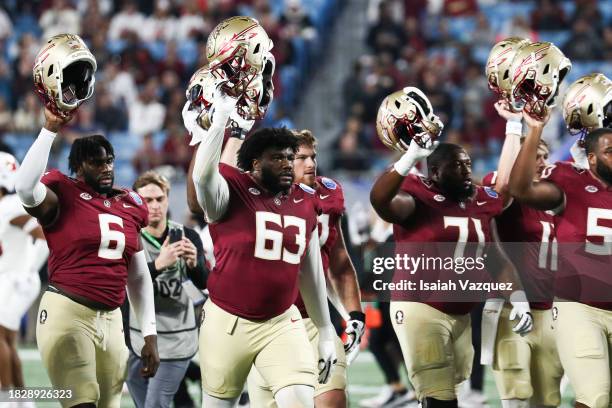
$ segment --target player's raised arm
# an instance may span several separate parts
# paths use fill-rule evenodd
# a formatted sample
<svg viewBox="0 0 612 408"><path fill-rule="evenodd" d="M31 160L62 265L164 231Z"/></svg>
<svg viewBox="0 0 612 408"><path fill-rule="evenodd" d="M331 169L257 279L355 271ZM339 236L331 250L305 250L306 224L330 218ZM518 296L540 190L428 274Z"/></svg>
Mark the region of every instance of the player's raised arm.
<svg viewBox="0 0 612 408"><path fill-rule="evenodd" d="M525 121L529 127L528 133L512 169L509 182L510 194L520 202L540 210L551 210L559 207L563 204L564 196L563 192L554 184L546 181L533 182L536 166L537 149L540 142L542 131L550 116L549 112L543 120L534 119L525 112L523 115Z"/></svg>
<svg viewBox="0 0 612 408"><path fill-rule="evenodd" d="M45 115L46 121L38 136L28 151L18 171L15 183L15 188L18 195L27 212L38 219L42 225L47 225L52 223L58 214L59 206L57 195L40 181L46 169L49 155L53 142L57 133L71 118L71 116L64 118L57 116L45 107Z"/></svg>
<svg viewBox="0 0 612 408"><path fill-rule="evenodd" d="M421 160L429 156L438 144L434 143L428 148L422 148L416 143L410 143L409 148L399 160L388 170L377 179L372 188L370 195L370 201L379 216L384 220L391 223L402 224L414 213L416 206L415 200L410 194L400 191L401 184L412 168Z"/></svg>
<svg viewBox="0 0 612 408"><path fill-rule="evenodd" d="M499 115L507 121L506 124L505 138L500 155L495 186L495 190L501 195L505 206L510 202L511 196L509 192L508 183L511 171L521 146L522 126L522 113L511 112L508 102L501 100L495 103L495 108Z"/></svg>
<svg viewBox="0 0 612 408"><path fill-rule="evenodd" d="M333 365L337 358L334 345L335 331L331 323L327 301L326 283L325 278L320 251L318 229L314 229L304 259L301 264L299 280L299 288L307 310L308 314L319 331L319 341L318 345L319 357L318 367L319 373L319 383L326 383L330 378Z"/></svg>
<svg viewBox="0 0 612 408"><path fill-rule="evenodd" d="M141 351L141 355L143 363L142 375L147 378L154 377L160 362L157 347L157 335L153 286L145 255L144 250L140 250L133 255L129 264L127 284L127 294L131 305L134 311L142 332L144 339L144 345Z"/></svg>
<svg viewBox="0 0 612 408"><path fill-rule="evenodd" d="M206 133L202 137L194 159L192 176L197 200L209 222L213 222L220 219L224 215L229 199L229 189L226 181L219 172L219 166L223 141L225 126L238 100L230 97L221 90L221 85L215 89L211 128L206 132L196 123L197 115L185 115L185 108L183 114L186 128L192 133Z"/></svg>

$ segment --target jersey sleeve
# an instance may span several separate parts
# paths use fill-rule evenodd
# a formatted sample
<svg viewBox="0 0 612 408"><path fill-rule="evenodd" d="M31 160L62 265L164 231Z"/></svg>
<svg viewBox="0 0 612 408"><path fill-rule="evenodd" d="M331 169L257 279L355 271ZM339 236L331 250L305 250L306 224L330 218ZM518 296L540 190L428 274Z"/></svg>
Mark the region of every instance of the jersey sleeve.
<svg viewBox="0 0 612 408"><path fill-rule="evenodd" d="M241 177L243 173L238 169L232 166L223 163L219 163L219 172L226 180L230 186L230 187L235 189L237 185L241 183Z"/></svg>
<svg viewBox="0 0 612 408"><path fill-rule="evenodd" d="M68 177L55 168L43 174L45 175L41 178L41 182L52 190L56 193L62 193L68 181Z"/></svg>
<svg viewBox="0 0 612 408"><path fill-rule="evenodd" d="M583 169L579 169L575 168L573 164L568 162L555 162L557 163L548 166L544 168L542 172L541 179L551 182L557 185L559 188L564 189L564 185L571 181L572 176L577 173L587 171Z"/></svg>
<svg viewBox="0 0 612 408"><path fill-rule="evenodd" d="M135 192L130 190L126 190L129 198L126 198L129 204L137 206L138 210L138 224L140 230L148 225L148 210L147 206L142 198L139 194Z"/></svg>
<svg viewBox="0 0 612 408"><path fill-rule="evenodd" d="M497 180L497 171L495 171L489 173L485 175L482 181L482 185L485 186L494 188Z"/></svg>
<svg viewBox="0 0 612 408"><path fill-rule="evenodd" d="M431 182L425 178L414 174L410 174L406 176L401 186L400 185L400 190L406 193L411 194L416 200L423 193L423 189L425 189L429 186L426 184Z"/></svg>

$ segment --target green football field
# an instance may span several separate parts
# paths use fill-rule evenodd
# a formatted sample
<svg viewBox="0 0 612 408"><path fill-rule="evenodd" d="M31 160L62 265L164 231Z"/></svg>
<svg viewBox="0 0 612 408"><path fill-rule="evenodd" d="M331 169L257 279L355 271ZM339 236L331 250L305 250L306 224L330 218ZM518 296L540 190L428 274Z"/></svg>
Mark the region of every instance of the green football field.
<svg viewBox="0 0 612 408"><path fill-rule="evenodd" d="M348 375L350 402L350 407L359 407L358 401L370 397L378 393L380 387L384 382L382 373L375 363L372 355L368 352L361 352L357 360L351 365ZM33 348L25 348L20 350L20 354L22 358L26 386L50 386L48 378L41 363L37 350ZM491 374L487 371L485 391L489 399L489 407L501 407ZM190 388L194 400L198 401L200 391L198 385L194 383ZM122 407L135 407L129 395L125 394L122 400ZM571 403L572 399L569 391L565 397L562 407L572 407ZM37 407L58 407L59 403L37 403Z"/></svg>

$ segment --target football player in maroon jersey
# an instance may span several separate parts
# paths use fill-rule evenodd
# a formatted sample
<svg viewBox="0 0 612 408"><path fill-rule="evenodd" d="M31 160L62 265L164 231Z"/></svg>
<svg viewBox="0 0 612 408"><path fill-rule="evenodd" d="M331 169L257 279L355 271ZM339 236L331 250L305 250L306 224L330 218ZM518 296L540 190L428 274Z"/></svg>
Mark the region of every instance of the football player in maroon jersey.
<svg viewBox="0 0 612 408"><path fill-rule="evenodd" d="M208 407L229 407L235 404L253 363L271 387L278 407L313 407L315 368L313 352L298 309L293 304L300 289L309 313L319 332L318 359L319 383L328 382L335 358L334 338L335 332L329 318L324 274L320 256L317 215L321 210L312 187L294 184L293 162L297 146L296 137L287 129L259 129L240 146L237 163L242 170L220 163L222 142L227 121L237 102L217 85L212 104L212 123L206 134L201 137L193 168L193 178L198 202L209 224L216 262L208 281L210 299L205 305L200 337L200 356L204 394L203 404ZM196 122L198 116L183 113L186 127L192 133L205 132Z"/></svg>
<svg viewBox="0 0 612 408"><path fill-rule="evenodd" d="M347 365L353 361L359 351L359 345L365 329L365 316L361 308L359 287L355 270L349 257L344 241L340 224L344 209L344 195L340 184L330 178L317 176L316 147L316 140L309 130L295 132L299 146L294 160L296 182L305 184L314 189L322 211L318 218L320 234L319 238L324 270L329 281L328 294L347 322L347 332L348 342L344 347L339 337L335 339L338 362L332 376L327 384L316 384L315 389L315 407L347 407L346 389L347 381L346 373ZM248 379L249 400L253 406L271 407L275 406L270 388L256 369L252 369ZM316 328L309 317L300 295L295 303L302 315L312 346L316 353L318 336Z"/></svg>
<svg viewBox="0 0 612 408"><path fill-rule="evenodd" d="M377 121L381 138L405 153L394 165L377 179L371 191L370 198L372 205L382 219L394 224L394 234L397 256L425 257L436 259L472 259L477 262L488 252L489 258L498 258L497 247L492 242L492 219L502 211L505 199L491 188L473 185L471 175L471 159L460 145L434 142L438 134L431 134L437 118L433 117L431 106L423 94L414 88L405 88L403 92L391 94L382 104ZM485 269L499 281L510 283L513 291L509 297L513 307L509 320L520 319L513 330L519 333L528 333L532 326L530 310L513 268L507 261L499 268L476 268L469 271L437 266L408 270L396 267L393 283L399 284L406 280L416 283L415 290L391 290L391 317L417 397L424 407L457 407L456 386L470 375L474 352L471 342L470 312L477 303L472 296L466 302L466 293L454 290L430 291L420 290L421 282L440 282L457 281L458 275L466 271L464 278L482 282L487 279ZM417 162L426 158L429 178L409 174ZM399 145L409 144L406 150Z"/></svg>
<svg viewBox="0 0 612 408"><path fill-rule="evenodd" d="M525 115L530 131L514 164L509 182L510 192L520 203L539 210L550 210L555 213L554 221L559 249L558 269L555 281L555 299L553 313L556 342L562 365L576 394L576 407L606 407L611 399L611 374L609 358L612 347L609 333L612 329L612 279L609 272L612 261L612 128L600 128L592 131L585 137L585 148L589 165L587 169L571 163L559 162L545 168L539 181L534 182L536 152L547 117L540 121L534 120Z"/></svg>
<svg viewBox="0 0 612 408"><path fill-rule="evenodd" d="M517 408L531 405L546 406L558 406L561 401L560 384L563 373L552 328L552 308L554 285L554 275L557 268L557 253L552 214L538 210L513 200L496 219L497 229L500 240L514 264L526 291L534 321L534 330L523 336L513 333L511 324L506 318L511 311L509 306L494 298L488 300L485 308L483 328L490 328L483 332L483 343L489 350L482 354L481 363L492 365L498 391L504 408ZM508 192L508 176L522 142L522 114L513 112L503 100L494 105L499 114L508 121L506 128L506 136L499 165L503 180L499 179L498 172L488 173L483 180L483 185L494 187L501 192ZM534 164L534 181L538 182L547 164L549 149L545 140L540 140Z"/></svg>
<svg viewBox="0 0 612 408"><path fill-rule="evenodd" d="M41 301L37 329L37 340L42 359L54 388L62 390L72 389L70 398L60 400L65 407L119 407L122 388L126 373L127 351L122 332L122 319L119 307L125 299L126 289L144 336L142 376L149 377L155 374L159 361L157 350L153 289L144 254L139 242L139 232L147 223L147 207L135 192L113 187L113 170L114 154L112 146L103 136L97 135L77 139L72 145L69 158L69 167L75 178L69 177L54 169L45 173L49 153L56 134L71 118L62 119L45 108L46 122L38 137L28 151L16 178L16 190L26 210L40 221L50 250L49 265L49 286Z"/></svg>

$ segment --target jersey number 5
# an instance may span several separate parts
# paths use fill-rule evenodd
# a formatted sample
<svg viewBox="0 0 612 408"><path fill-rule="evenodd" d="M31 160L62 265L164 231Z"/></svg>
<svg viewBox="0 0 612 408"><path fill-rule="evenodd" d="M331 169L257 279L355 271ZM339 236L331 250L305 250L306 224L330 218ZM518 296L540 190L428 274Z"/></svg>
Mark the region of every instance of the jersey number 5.
<svg viewBox="0 0 612 408"><path fill-rule="evenodd" d="M281 217L281 215L276 213L258 211L256 214L256 239L254 256L261 259L274 261L279 260L292 264L299 264L306 247L306 223L304 219L298 217L286 215ZM296 227L297 231L295 239L298 249L296 253L291 252L283 246L283 232L266 228L268 223L272 223L284 229L291 227Z"/></svg>
<svg viewBox="0 0 612 408"><path fill-rule="evenodd" d="M605 226L599 224L599 221L607 220L608 221L612 220L612 210L601 208L594 208L588 207L587 223L585 251L591 254L608 256L612 255L612 228ZM590 237L601 237L603 241L601 244L592 242L587 238Z"/></svg>
<svg viewBox="0 0 612 408"><path fill-rule="evenodd" d="M109 214L98 214L99 220L101 236L101 240L97 255L101 258L114 260L122 258L125 245L125 234L121 231L110 229L110 225L113 224L117 225L123 229L123 219L117 216Z"/></svg>

